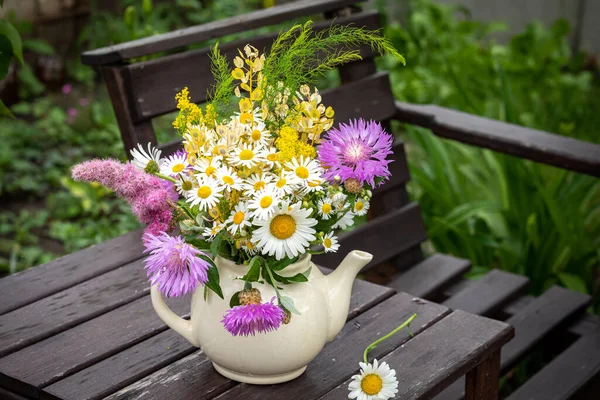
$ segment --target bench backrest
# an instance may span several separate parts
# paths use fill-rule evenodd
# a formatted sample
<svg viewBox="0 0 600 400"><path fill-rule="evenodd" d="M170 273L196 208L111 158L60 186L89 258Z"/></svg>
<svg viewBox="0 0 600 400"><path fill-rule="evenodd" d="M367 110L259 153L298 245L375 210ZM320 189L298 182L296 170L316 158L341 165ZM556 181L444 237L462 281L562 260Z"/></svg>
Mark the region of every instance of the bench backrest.
<svg viewBox="0 0 600 400"><path fill-rule="evenodd" d="M210 48L185 51L145 61L135 61L149 54L173 50L226 35L319 14L324 18L315 24L315 29L323 30L334 24L349 25L376 29L380 29L380 15L375 11L362 11L354 5L359 0L303 0L231 18L84 53L82 59L84 63L100 67L106 83L119 125L127 154L138 143L153 143L163 150L163 154L170 154L180 146L180 141L158 144L152 123L154 118L176 110L175 94L185 87L189 87L193 102L200 103L206 100L207 91L213 84L209 54ZM358 231L345 236L344 249L359 248L377 254L374 264L397 258L403 260L400 264L407 266L421 258L419 243L426 237L418 206L409 204L405 186L409 176L403 142L397 142L394 147L394 161L390 166L393 179L374 193L369 219L388 214ZM323 104L333 106L337 122L359 117L380 121L387 127L396 110L387 72L377 72L374 60L376 53L367 45L359 48L363 59L339 67L341 86L322 91ZM248 43L267 52L277 33L271 33L220 45L221 52L231 61L237 50ZM320 256L317 260L325 266L336 266L346 251Z"/></svg>

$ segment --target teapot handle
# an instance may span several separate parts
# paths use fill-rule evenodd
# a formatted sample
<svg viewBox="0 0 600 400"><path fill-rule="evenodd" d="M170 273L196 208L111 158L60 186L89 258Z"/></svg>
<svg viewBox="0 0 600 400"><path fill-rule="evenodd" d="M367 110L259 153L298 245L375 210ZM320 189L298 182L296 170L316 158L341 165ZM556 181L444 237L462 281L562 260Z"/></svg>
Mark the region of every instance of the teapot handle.
<svg viewBox="0 0 600 400"><path fill-rule="evenodd" d="M165 324L185 338L193 345L197 347L201 347L195 341L192 331L192 324L190 320L183 319L173 312L166 304L157 286L151 286L151 299L153 307L158 316Z"/></svg>

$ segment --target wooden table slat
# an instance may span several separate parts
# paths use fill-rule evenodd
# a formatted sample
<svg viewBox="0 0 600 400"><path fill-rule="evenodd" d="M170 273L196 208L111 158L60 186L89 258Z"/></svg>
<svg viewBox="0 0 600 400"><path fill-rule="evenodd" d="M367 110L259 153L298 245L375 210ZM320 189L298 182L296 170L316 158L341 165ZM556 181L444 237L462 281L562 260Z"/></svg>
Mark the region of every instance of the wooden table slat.
<svg viewBox="0 0 600 400"><path fill-rule="evenodd" d="M141 260L138 260L72 287L3 315L0 319L0 356L4 356L104 313L128 303L149 293L149 284Z"/></svg>
<svg viewBox="0 0 600 400"><path fill-rule="evenodd" d="M527 277L495 269L487 274L482 278L442 303L446 306L452 309L458 309L478 315L486 315L494 313L509 301L522 293L529 281Z"/></svg>
<svg viewBox="0 0 600 400"><path fill-rule="evenodd" d="M516 364L526 353L549 333L570 318L584 311L591 301L591 297L581 293L568 290L558 286L554 286L539 297L535 299L515 315L506 321L515 327L516 335L515 339L505 346L502 351L501 363L502 371L505 372ZM460 379L438 396L434 400L454 400L461 399L464 395L464 379Z"/></svg>
<svg viewBox="0 0 600 400"><path fill-rule="evenodd" d="M39 388L46 386L132 346L166 329L166 327L155 313L151 305L150 295L137 300L28 347L5 357L0 360L0 385L18 393L34 397L39 396ZM189 310L190 296L167 300L173 311L184 316Z"/></svg>
<svg viewBox="0 0 600 400"><path fill-rule="evenodd" d="M168 367L122 390L109 398L111 400L135 398L144 394L144 400L164 399L171 393L177 393L178 400L195 399L209 399L232 387L219 398L226 399L265 399L265 392L271 398L313 399L350 375L358 365L365 347L379 336L387 333L399 325L409 316L416 311L419 315L412 324L413 332L418 333L447 314L447 307L420 301L413 301L413 297L405 294L399 294L388 299L348 322L338 337L327 345L321 353L308 367L307 371L298 378L285 384L263 386L240 384L234 386L221 378L215 380L216 373L209 362L198 364L201 355L192 355L180 361L181 365ZM392 350L408 338L408 331L403 331L379 346L373 352L374 356L381 355ZM216 382L207 388L207 382Z"/></svg>
<svg viewBox="0 0 600 400"><path fill-rule="evenodd" d="M45 388L44 392L63 399L82 400L98 399L111 394L140 379L164 367L168 363L179 359L194 351L194 347L172 330L168 330L76 373ZM392 289L358 279L353 286L349 315L352 318L395 294ZM326 273L331 271L324 268L320 268ZM191 361L198 359L190 356ZM187 361L181 361L186 365Z"/></svg>
<svg viewBox="0 0 600 400"><path fill-rule="evenodd" d="M399 291L410 293L418 297L428 297L440 290L446 285L457 279L470 269L471 265L469 261L448 255L438 253L433 255L396 277L389 285L391 287Z"/></svg>
<svg viewBox="0 0 600 400"><path fill-rule="evenodd" d="M0 315L36 301L133 261L142 257L143 247L141 239L141 229L100 244L92 246L78 252L57 259L37 267L0 279L0 292L4 298L0 304Z"/></svg>
<svg viewBox="0 0 600 400"><path fill-rule="evenodd" d="M514 331L511 326L501 322L474 315L458 310L443 319L422 333L381 359L395 369L399 384L397 398L403 400L431 398L451 382L477 365L487 356L500 349L502 345L512 338ZM347 397L349 379L321 398L328 400L339 400Z"/></svg>

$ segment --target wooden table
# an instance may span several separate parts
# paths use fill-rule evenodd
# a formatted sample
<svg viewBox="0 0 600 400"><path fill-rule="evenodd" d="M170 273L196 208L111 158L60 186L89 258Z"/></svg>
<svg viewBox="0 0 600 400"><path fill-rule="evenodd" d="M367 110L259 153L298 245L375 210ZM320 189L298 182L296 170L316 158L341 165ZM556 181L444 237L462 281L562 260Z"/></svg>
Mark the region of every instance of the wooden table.
<svg viewBox="0 0 600 400"><path fill-rule="evenodd" d="M399 325L413 313L418 315L411 325L414 338L405 330L378 346L369 355L389 363L396 370L399 382L398 399L429 399L466 373L467 399L497 399L501 347L513 337L514 331L510 325L422 300L386 287L359 280L354 285L348 322L339 336L326 347L303 375L291 382L273 386L253 386L234 382L219 375L202 353L162 323L151 308L148 282L143 269L140 232L133 232L127 235L0 280L2 299L0 306L0 399L69 399L78 400L107 398L112 399L342 399L347 398L349 378L357 372L364 348L371 342ZM190 298L180 298L169 301L170 308L181 315L188 313Z"/></svg>

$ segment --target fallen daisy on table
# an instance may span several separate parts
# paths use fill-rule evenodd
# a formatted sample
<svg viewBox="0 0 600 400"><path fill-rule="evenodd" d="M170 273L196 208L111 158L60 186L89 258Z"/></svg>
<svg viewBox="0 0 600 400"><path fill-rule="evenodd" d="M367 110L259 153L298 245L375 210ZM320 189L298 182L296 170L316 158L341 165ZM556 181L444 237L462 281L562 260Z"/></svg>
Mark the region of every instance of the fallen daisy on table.
<svg viewBox="0 0 600 400"><path fill-rule="evenodd" d="M386 400L394 398L398 391L398 382L396 376L396 371L389 366L385 361L380 363L375 358L371 364L367 360L368 352L380 343L389 338L406 327L417 317L415 313L401 325L391 332L372 343L365 350L363 356L363 362L358 362L361 369L360 374L353 376L348 388L350 392L348 396L349 399L366 400Z"/></svg>

